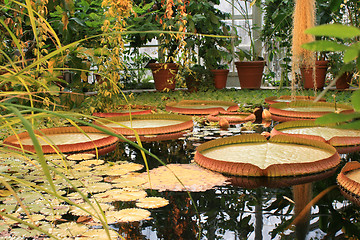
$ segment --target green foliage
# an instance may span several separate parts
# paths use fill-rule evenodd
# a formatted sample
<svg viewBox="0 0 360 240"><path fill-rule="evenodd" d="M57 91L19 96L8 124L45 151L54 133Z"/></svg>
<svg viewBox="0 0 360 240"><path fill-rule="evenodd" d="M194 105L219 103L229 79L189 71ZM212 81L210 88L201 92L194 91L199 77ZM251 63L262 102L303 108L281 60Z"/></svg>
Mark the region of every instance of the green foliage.
<svg viewBox="0 0 360 240"><path fill-rule="evenodd" d="M355 40L353 40L360 36L360 29L356 27L343 25L339 24L328 24L319 26L306 30L306 33L313 34L319 36L331 37L333 39L327 40L319 40L303 45L303 47L309 50L316 51L328 51L332 52L337 51L344 51L344 61L347 65L343 66L344 69L352 62L350 61L356 61L357 70L360 71L360 43ZM352 97L352 102L354 109L357 112L351 115L335 114L326 115L318 119L317 122L321 123L330 122L341 124L345 128L353 128L360 129L360 123L359 100L360 100L359 93L360 90L357 90ZM347 42L342 42L338 43L339 39L349 41ZM345 71L345 70L341 70L340 74Z"/></svg>
<svg viewBox="0 0 360 240"><path fill-rule="evenodd" d="M91 1L81 0L71 1L67 1L65 4L63 0L56 0L54 1L49 1L48 6L49 15L47 20L49 21L60 38L62 43L65 45L72 42L83 39L87 36L92 36L96 35L101 34L101 27L105 19L104 12L103 8L101 6L102 0ZM87 41L81 44L87 47L93 46L91 47L99 46L99 41Z"/></svg>
<svg viewBox="0 0 360 240"><path fill-rule="evenodd" d="M360 112L360 90L359 90L355 92L354 92L352 96L351 97L351 102L354 108L354 110Z"/></svg>
<svg viewBox="0 0 360 240"><path fill-rule="evenodd" d="M348 38L353 38L357 36L360 36L360 29L356 27L352 26L345 25L339 24L324 24L326 25L322 25L307 29L305 33L314 35L315 36L323 36L339 38L344 40Z"/></svg>
<svg viewBox="0 0 360 240"><path fill-rule="evenodd" d="M199 0L195 1L190 1L187 10L190 14L187 15L187 30L195 35L187 35L185 39L187 45L186 48L190 50L192 54L193 62L199 64L202 59L207 69L223 69L228 67L227 64L232 61L233 55L232 43L241 41L236 38L236 34L235 29L230 28L225 22L225 19L229 18L229 14L221 12L221 11L214 7L214 5L220 3L217 1L212 1ZM199 36L194 34L204 34L215 36L219 36L220 37ZM198 50L198 56L194 53Z"/></svg>
<svg viewBox="0 0 360 240"><path fill-rule="evenodd" d="M235 13L236 15L240 15L244 20L244 25L236 25L236 27L242 29L246 34L249 38L250 42L250 48L248 49L244 49L238 48L234 51L240 61L246 60L251 61L256 61L261 59L262 49L255 49L255 42L259 39L255 39L255 35L254 33L255 31L259 31L260 27L252 23L252 19L250 18L251 14L250 15L250 10L254 3L259 7L261 2L257 1L245 0L246 1L236 0L235 2L231 2L227 0L228 3L232 4L235 9Z"/></svg>

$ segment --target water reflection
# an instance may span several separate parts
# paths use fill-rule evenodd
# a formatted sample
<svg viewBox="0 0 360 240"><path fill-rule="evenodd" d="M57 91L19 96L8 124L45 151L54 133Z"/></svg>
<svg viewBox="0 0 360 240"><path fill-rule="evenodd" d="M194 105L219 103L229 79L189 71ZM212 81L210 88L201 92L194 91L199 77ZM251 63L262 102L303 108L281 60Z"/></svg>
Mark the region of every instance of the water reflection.
<svg viewBox="0 0 360 240"><path fill-rule="evenodd" d="M325 189L336 184L336 176L344 163L348 161L360 161L360 153L342 155L342 165L337 169L315 175L305 176L298 179L292 178L285 178L272 181L250 178L233 178L228 186L217 187L208 191L191 193L192 200L186 192L160 192L147 190L150 196L160 196L169 200L170 204L164 208L150 210L152 219L137 224L114 226L125 239L205 239L328 239L349 235L360 236L360 229L357 225L360 221L360 209L347 201L340 193L338 189L334 189L322 197L304 214L303 210L310 201ZM181 163L186 164L192 161L196 145L205 140L204 137L190 140L175 140L159 142L144 143L143 146L166 163ZM137 150L125 143L119 143L118 149L107 157L115 161L122 160L143 163L143 159ZM161 166L155 159L147 158L150 169ZM221 132L216 132L210 136L221 137ZM290 224L296 219L295 226Z"/></svg>

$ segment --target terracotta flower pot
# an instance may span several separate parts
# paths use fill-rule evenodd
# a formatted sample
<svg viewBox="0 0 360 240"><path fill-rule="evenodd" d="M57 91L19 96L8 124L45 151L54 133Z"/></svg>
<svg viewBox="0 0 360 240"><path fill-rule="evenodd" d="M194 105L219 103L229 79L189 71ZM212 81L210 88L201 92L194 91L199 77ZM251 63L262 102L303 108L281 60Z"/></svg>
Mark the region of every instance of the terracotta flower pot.
<svg viewBox="0 0 360 240"><path fill-rule="evenodd" d="M336 82L336 88L339 89L345 89L349 88L350 84L353 74L351 73L345 72L347 73L342 74Z"/></svg>
<svg viewBox="0 0 360 240"><path fill-rule="evenodd" d="M265 65L265 61L252 61L248 62L235 62L236 67L237 69L240 86L243 89L259 89L261 86L262 81L263 71Z"/></svg>
<svg viewBox="0 0 360 240"><path fill-rule="evenodd" d="M222 89L226 87L226 84L229 71L228 69L215 69L213 70L209 70L212 72L214 81L215 88L220 89Z"/></svg>
<svg viewBox="0 0 360 240"><path fill-rule="evenodd" d="M176 81L175 77L178 71L178 65L175 63L149 63L149 66L152 71L153 76L154 78L155 86L156 90L160 91L169 90L174 90L176 85Z"/></svg>
<svg viewBox="0 0 360 240"><path fill-rule="evenodd" d="M309 67L302 67L300 68L302 77L303 84L305 89L315 89L313 88L319 89L323 89L323 88L325 84L325 79L327 71L329 61L316 61L315 66L315 84L314 81L313 68Z"/></svg>

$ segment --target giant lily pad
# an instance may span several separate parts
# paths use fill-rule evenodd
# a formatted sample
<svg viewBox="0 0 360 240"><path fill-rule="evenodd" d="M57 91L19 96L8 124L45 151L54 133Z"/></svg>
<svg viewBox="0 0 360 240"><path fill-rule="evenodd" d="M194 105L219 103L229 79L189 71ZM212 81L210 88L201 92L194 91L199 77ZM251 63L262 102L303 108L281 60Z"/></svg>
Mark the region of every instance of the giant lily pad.
<svg viewBox="0 0 360 240"><path fill-rule="evenodd" d="M318 141L311 141L307 139L281 135L273 137L269 140L258 134L252 134L250 135L242 135L218 139L201 144L197 149L195 156L195 162L202 166L211 170L232 175L245 176L266 177L296 176L316 173L328 170L337 166L340 162L340 158L335 148L328 144Z"/></svg>
<svg viewBox="0 0 360 240"><path fill-rule="evenodd" d="M179 102L173 102L166 104L166 111L184 114L195 115L203 115L216 114L221 111L235 111L239 109L239 105L233 102L223 101L211 101L183 100Z"/></svg>
<svg viewBox="0 0 360 240"><path fill-rule="evenodd" d="M97 121L97 124L101 124L107 127L114 129L118 133L124 135L130 139L134 139L135 135L135 131L139 136L142 141L155 141L162 140L175 139L183 135L183 131L189 129L193 128L193 122L191 117L187 116L171 114L150 114L146 115L140 115L128 116L112 117Z"/></svg>
<svg viewBox="0 0 360 240"><path fill-rule="evenodd" d="M342 169L340 173L337 178L337 182L340 188L342 193L344 196L358 205L360 205L360 163L356 161L352 161L354 162L348 162Z"/></svg>
<svg viewBox="0 0 360 240"><path fill-rule="evenodd" d="M270 135L275 135L282 134L289 135L322 141L330 144L336 148L339 153L346 153L358 151L360 150L360 130L350 129L343 129L337 128L333 125L327 125L325 126L316 124L315 121L307 120L302 120L298 121L292 121L281 123L275 126Z"/></svg>
<svg viewBox="0 0 360 240"><path fill-rule="evenodd" d="M313 101L317 98L316 97L310 96L296 96L282 95L284 96L276 97L278 96L273 96L265 98L265 103L271 104L278 103L286 102L297 101ZM323 102L327 101L323 98L322 98L318 101Z"/></svg>
<svg viewBox="0 0 360 240"><path fill-rule="evenodd" d="M337 104L325 102L296 101L292 102L286 103L275 103L270 106L269 110L271 114L271 118L275 121L284 122L282 121L303 120L313 120L326 114L333 112L349 113L354 111L352 107L344 104Z"/></svg>
<svg viewBox="0 0 360 240"><path fill-rule="evenodd" d="M111 136L91 127L82 126L84 127L63 127L43 129L35 131L35 133L44 153L47 154L54 154L59 151L65 154L80 153L97 153L100 155L105 154L115 149L118 138ZM32 141L27 131L19 134L10 136L4 140L4 144L14 149L19 150L23 149L34 153L36 152Z"/></svg>

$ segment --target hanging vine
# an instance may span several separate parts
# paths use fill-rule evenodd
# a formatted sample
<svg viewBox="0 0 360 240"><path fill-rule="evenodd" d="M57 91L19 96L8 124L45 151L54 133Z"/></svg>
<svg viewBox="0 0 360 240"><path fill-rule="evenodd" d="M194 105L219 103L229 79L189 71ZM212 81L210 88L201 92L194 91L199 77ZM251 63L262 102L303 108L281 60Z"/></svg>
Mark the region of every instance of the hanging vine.
<svg viewBox="0 0 360 240"><path fill-rule="evenodd" d="M300 66L313 67L315 66L315 56L314 52L305 49L301 47L302 44L314 41L314 35L305 34L304 31L309 28L314 27L315 23L315 0L296 0L294 12L293 17L293 29L292 36L293 34L292 45L292 51L293 55L292 62L292 73L291 71L292 78L292 82L291 87L292 91L292 95L294 95L295 89L296 83L297 85L296 72L299 70Z"/></svg>
<svg viewBox="0 0 360 240"><path fill-rule="evenodd" d="M120 93L120 85L119 87L120 74L124 67L124 63L123 52L125 43L122 35L126 29L126 23L125 19L132 13L132 2L128 0L104 0L101 5L105 10L106 19L102 27L104 35L101 41L102 48L101 51L101 56L96 63L98 67L98 73L101 79L98 80L96 86L98 97L96 102L94 102L96 110L101 111L106 111L113 107L115 99Z"/></svg>

